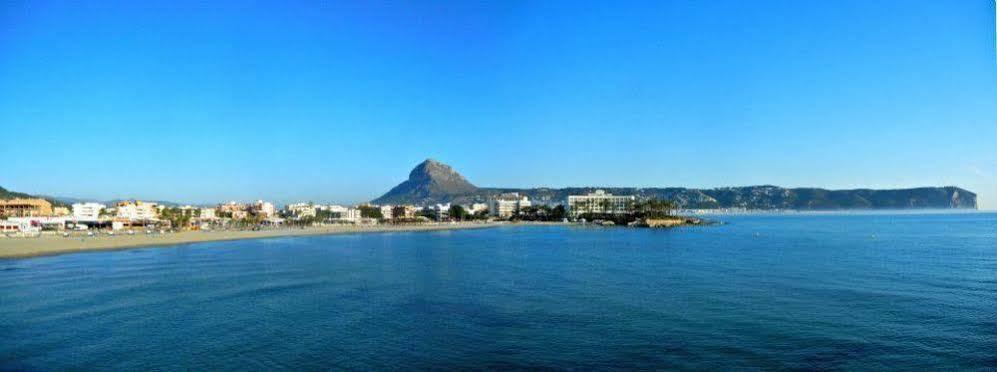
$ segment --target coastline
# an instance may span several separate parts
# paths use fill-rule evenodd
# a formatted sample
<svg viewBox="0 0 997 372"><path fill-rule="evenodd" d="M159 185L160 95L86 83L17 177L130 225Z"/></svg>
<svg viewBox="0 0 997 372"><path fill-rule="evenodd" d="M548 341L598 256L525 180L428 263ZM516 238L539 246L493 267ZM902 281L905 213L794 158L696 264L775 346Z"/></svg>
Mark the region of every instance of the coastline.
<svg viewBox="0 0 997 372"><path fill-rule="evenodd" d="M150 235L143 234L127 235L121 234L113 236L102 235L91 237L65 237L53 235L30 238L0 238L0 259L14 259L98 251L107 251L153 247L162 247L189 243L284 237L369 233L414 232L472 229L497 227L503 225L499 223L458 223L452 224L408 225L342 225L293 229L263 230L256 231L239 230L190 231Z"/></svg>

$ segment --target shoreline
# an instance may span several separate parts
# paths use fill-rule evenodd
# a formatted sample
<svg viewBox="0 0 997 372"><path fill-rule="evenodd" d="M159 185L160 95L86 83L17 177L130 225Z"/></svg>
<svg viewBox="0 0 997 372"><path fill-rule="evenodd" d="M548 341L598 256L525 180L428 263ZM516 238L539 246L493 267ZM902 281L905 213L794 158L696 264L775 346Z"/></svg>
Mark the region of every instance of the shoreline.
<svg viewBox="0 0 997 372"><path fill-rule="evenodd" d="M0 260L17 259L78 253L108 251L154 247L166 247L175 245L192 243L285 237L398 232L421 232L489 228L505 225L500 223L460 223L454 224L410 225L343 225L297 229L261 230L257 231L239 230L190 231L150 235L143 234L127 235L121 234L113 236L102 235L93 237L65 237L54 235L30 238L0 238Z"/></svg>

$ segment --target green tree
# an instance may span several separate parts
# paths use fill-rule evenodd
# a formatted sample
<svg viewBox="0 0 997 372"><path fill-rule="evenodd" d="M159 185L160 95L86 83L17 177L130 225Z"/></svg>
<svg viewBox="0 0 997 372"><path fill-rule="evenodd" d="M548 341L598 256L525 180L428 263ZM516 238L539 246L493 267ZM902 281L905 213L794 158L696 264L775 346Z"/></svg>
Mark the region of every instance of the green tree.
<svg viewBox="0 0 997 372"><path fill-rule="evenodd" d="M450 207L448 214L449 213L450 218L458 221L462 221L469 218L470 214L462 206L455 204Z"/></svg>
<svg viewBox="0 0 997 372"><path fill-rule="evenodd" d="M564 206L560 204L551 209L550 214L550 221L558 221L562 220L567 217L567 212Z"/></svg>
<svg viewBox="0 0 997 372"><path fill-rule="evenodd" d="M433 220L438 220L438 216L434 208L423 208L416 213L417 216L425 217L430 219Z"/></svg>
<svg viewBox="0 0 997 372"><path fill-rule="evenodd" d="M383 216L379 207L376 207L367 205L363 205L359 207L361 213L361 217L366 218L371 218L382 219Z"/></svg>

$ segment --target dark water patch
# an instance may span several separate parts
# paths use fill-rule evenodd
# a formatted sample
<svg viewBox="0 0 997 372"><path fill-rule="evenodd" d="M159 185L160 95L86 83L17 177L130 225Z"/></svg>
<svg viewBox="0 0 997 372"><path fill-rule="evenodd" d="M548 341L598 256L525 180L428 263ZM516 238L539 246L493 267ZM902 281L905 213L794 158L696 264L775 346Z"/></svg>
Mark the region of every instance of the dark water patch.
<svg viewBox="0 0 997 372"><path fill-rule="evenodd" d="M267 283L257 287L241 288L237 290L220 293L213 293L202 300L207 302L222 301L241 298L263 298L297 292L307 292L308 289L317 287L321 285L322 281L307 281L303 282L278 283L278 284Z"/></svg>

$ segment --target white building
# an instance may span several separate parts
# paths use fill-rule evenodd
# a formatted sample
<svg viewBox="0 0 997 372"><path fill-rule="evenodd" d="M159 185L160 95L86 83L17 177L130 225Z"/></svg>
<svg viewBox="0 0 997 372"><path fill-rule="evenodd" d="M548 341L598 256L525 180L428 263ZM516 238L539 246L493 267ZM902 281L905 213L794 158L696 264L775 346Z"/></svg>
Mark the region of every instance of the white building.
<svg viewBox="0 0 997 372"><path fill-rule="evenodd" d="M380 206L380 208L381 214L383 219L392 219L393 217L393 207L390 205L383 205L385 206Z"/></svg>
<svg viewBox="0 0 997 372"><path fill-rule="evenodd" d="M392 212L393 218L398 219L411 219L415 218L416 213L419 209L414 206L410 205L400 205L393 207Z"/></svg>
<svg viewBox="0 0 997 372"><path fill-rule="evenodd" d="M216 210L215 208L201 208L199 218L202 220L212 220L217 219Z"/></svg>
<svg viewBox="0 0 997 372"><path fill-rule="evenodd" d="M438 218L439 219L445 219L449 217L450 208L452 204L448 203L446 204L437 204L432 207Z"/></svg>
<svg viewBox="0 0 997 372"><path fill-rule="evenodd" d="M511 216L523 208L531 206L529 199L525 196L522 196L517 193L505 193L490 199L487 207L491 215L506 218Z"/></svg>
<svg viewBox="0 0 997 372"><path fill-rule="evenodd" d="M299 218L316 217L316 208L313 204L309 203L297 203L293 204L289 204L286 208L293 216Z"/></svg>
<svg viewBox="0 0 997 372"><path fill-rule="evenodd" d="M347 212L348 208L338 205L326 205L317 207L319 210L323 210L328 211L334 213L342 213Z"/></svg>
<svg viewBox="0 0 997 372"><path fill-rule="evenodd" d="M597 190L586 195L574 195L568 196L568 211L571 216L576 217L581 214L589 213L598 214L619 214L628 213L631 205L635 200L635 197L631 195L623 196L618 196L607 193L603 190Z"/></svg>
<svg viewBox="0 0 997 372"><path fill-rule="evenodd" d="M251 206L251 210L253 214L266 218L275 217L276 215L276 207L272 203L261 200L259 200Z"/></svg>
<svg viewBox="0 0 997 372"><path fill-rule="evenodd" d="M103 204L90 202L92 203L76 203L72 204L72 214L74 219L78 221L97 221L102 210L106 208Z"/></svg>
<svg viewBox="0 0 997 372"><path fill-rule="evenodd" d="M464 207L467 212L471 214L475 214L482 211L487 211L488 209L488 204L484 203L474 203Z"/></svg>
<svg viewBox="0 0 997 372"><path fill-rule="evenodd" d="M361 210L356 208L347 208L344 212L340 212L341 219L346 220L352 221L357 222L355 221L360 221L362 217Z"/></svg>
<svg viewBox="0 0 997 372"><path fill-rule="evenodd" d="M153 203L146 203L137 200L135 201L125 201L117 204L117 217L134 221L143 220L155 220L158 216L158 211L157 204Z"/></svg>
<svg viewBox="0 0 997 372"><path fill-rule="evenodd" d="M45 230L60 230L64 229L68 220L71 220L71 217L65 216L41 216L37 217L10 217L6 219L8 223L19 225L20 232L29 232Z"/></svg>

